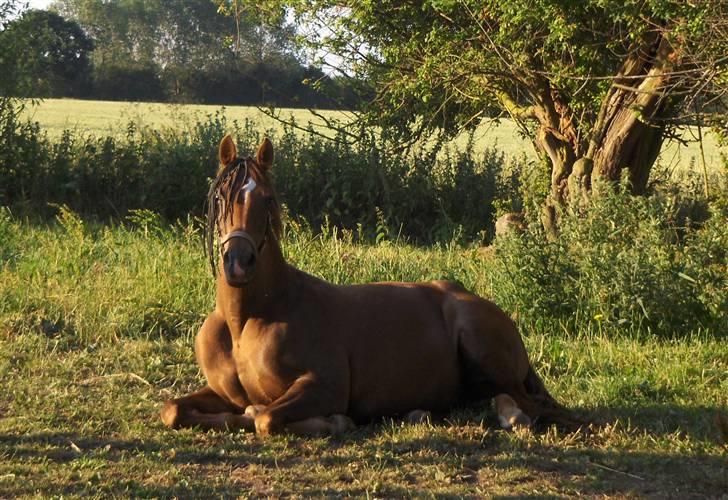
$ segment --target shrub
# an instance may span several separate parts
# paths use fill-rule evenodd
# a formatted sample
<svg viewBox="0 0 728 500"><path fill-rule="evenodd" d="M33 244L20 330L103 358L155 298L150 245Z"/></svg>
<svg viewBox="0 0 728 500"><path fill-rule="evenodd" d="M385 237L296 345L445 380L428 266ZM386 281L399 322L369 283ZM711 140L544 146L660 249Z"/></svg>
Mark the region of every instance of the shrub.
<svg viewBox="0 0 728 500"><path fill-rule="evenodd" d="M547 243L537 224L532 224L523 236L510 236L496 241L497 256L489 273L490 287L496 302L518 315L521 321L533 325L546 322L574 331L608 329L668 336L683 334L696 329L709 329L724 336L728 312L728 275L726 271L726 250L728 243L725 211L713 206L705 223L697 224L680 217L687 205L694 205L701 195L696 192L685 192L676 197L674 185L661 189L649 197L632 197L625 186L602 185L585 215L565 214L561 222L559 238Z"/></svg>
<svg viewBox="0 0 728 500"><path fill-rule="evenodd" d="M307 220L317 228L326 220L337 227L355 230L359 235L374 238L385 225L388 233L420 242L449 241L455 233L468 240L481 239L492 232L496 202L513 194L513 179L506 172L518 168L517 164L507 165L503 155L490 150L478 158L470 146L464 151L446 149L438 156L432 148L420 147L408 152L396 152L391 145L379 142L372 134L362 131L363 141L350 145L341 134L332 140L321 138L312 131L302 134L287 126L278 138L269 130L276 146L276 163L274 174L280 196L292 217ZM230 129L235 133L241 154L251 154L263 135L252 122L228 124L219 112L180 130L139 128L131 121L123 138L86 136L66 130L56 142L51 140L33 123L18 121L15 114L2 120L3 143L0 147L0 206L12 206L17 212L48 217L54 213L47 203L63 204L84 216L103 220L123 218L131 209L149 209L170 221L201 213L210 177L216 172L218 142Z"/></svg>

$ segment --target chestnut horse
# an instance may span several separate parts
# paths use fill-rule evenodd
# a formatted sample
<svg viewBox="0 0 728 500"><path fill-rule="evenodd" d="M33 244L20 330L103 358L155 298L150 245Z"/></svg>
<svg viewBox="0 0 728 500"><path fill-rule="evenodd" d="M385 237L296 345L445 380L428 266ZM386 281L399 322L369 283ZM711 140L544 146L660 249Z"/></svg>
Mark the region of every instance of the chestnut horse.
<svg viewBox="0 0 728 500"><path fill-rule="evenodd" d="M190 395L166 402L160 414L164 423L173 428L196 426L205 429L244 429L264 435L283 432L305 435L334 434L381 416L403 416L417 420L433 412L444 412L456 405L494 398L500 424L506 428L531 425L535 420L569 425L574 422L568 411L551 397L529 363L524 344L513 322L500 308L451 282L405 283L390 282L348 286L333 285L286 264L279 245L281 226L279 207L269 174L273 161L273 144L265 138L254 158L238 158L235 144L228 134L218 147L221 168L209 192L207 246L217 283L216 305L195 339L196 357L208 384Z"/></svg>

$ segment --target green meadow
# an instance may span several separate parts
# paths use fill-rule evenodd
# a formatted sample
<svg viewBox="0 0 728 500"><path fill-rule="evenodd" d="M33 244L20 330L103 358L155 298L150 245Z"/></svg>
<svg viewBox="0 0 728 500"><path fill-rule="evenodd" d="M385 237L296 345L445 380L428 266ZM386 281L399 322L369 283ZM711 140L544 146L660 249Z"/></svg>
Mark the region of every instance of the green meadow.
<svg viewBox="0 0 728 500"><path fill-rule="evenodd" d="M168 225L145 213L120 224L89 224L65 210L54 223L36 225L4 213L0 219L0 363L0 497L183 497L344 496L391 498L405 496L630 497L717 498L728 490L724 423L728 389L728 342L699 332L679 339L631 338L609 329L560 332L536 325L521 327L532 362L556 398L596 422L592 428L573 434L551 429L543 433L501 431L490 404L456 410L443 421L413 425L394 420L378 421L337 438L307 439L284 436L262 439L251 434L168 430L157 416L162 401L188 393L205 383L193 359L193 337L214 302L213 282L202 249L200 227L193 221ZM453 278L486 297L493 293L493 252L451 244L423 248L392 241L361 245L334 230L316 234L292 222L283 241L284 254L295 265L336 283Z"/></svg>
<svg viewBox="0 0 728 500"><path fill-rule="evenodd" d="M518 323L533 364L554 396L593 423L575 434L553 428L540 432L499 430L491 403L456 409L443 420L416 425L388 419L365 425L343 436L315 439L278 436L265 439L243 432L172 431L164 427L157 414L164 400L192 392L205 383L193 355L194 336L214 304L214 284L203 249L201 221L186 214L177 181L197 179L196 192L184 184L185 194L204 193L208 158L220 135L213 115L220 107L48 100L24 111L47 131L50 142L27 141L43 151L19 151L18 158L40 158L34 193L46 214L40 217L20 202L13 210L0 207L0 457L0 498L123 497L145 498L280 497L593 497L718 498L728 491L728 337L724 321L728 300L725 251L728 241L722 198L703 199L700 182L678 188L670 184L649 198L602 194L588 216L565 218L560 241L547 243L537 229L483 248L474 240L438 238L428 245L401 238L375 214L372 238L325 222L319 228L289 212L281 247L287 259L299 268L338 284L449 279L499 303ZM332 199L331 215L349 203L351 217L359 217L360 195L381 191L368 174L370 155L284 135L280 124L255 108L225 107L227 125L248 120L258 130L270 129L281 145L276 182L301 209L317 200L306 196L319 186L322 173L337 178L350 197L338 197L335 185L314 194ZM428 181L432 164L423 175L411 170L408 184L386 183L407 203L430 192L447 219L465 198L482 198L475 185L488 183L488 169L502 164L491 156L460 178L454 173L470 160L439 165L440 184ZM99 193L135 203L154 191L144 183L134 184L135 175L152 176L161 186L159 211L178 200L176 216L165 218L149 210L129 210L114 217L80 216L61 204L47 205L43 197L54 188L72 203L77 189L94 203ZM511 157L534 154L508 120L475 131L476 148L501 148ZM663 152L663 167L701 172L696 144ZM709 135L704 144L707 162L719 183L719 150ZM281 110L302 126L318 118L304 110ZM206 134L174 134L207 120ZM437 217L413 204L411 219ZM118 139L86 142L74 139L85 134ZM156 137L137 133L140 127L165 131ZM22 172L11 171L18 186L24 186ZM405 162L386 175L408 171ZM332 168L316 168L325 159ZM201 135L211 144L196 144Z"/></svg>

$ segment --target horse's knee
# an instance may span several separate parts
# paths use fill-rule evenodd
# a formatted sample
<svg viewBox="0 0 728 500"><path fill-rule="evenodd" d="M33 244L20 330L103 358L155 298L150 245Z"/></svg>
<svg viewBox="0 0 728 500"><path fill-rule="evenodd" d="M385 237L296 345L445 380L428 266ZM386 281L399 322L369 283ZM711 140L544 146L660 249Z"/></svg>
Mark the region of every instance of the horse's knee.
<svg viewBox="0 0 728 500"><path fill-rule="evenodd" d="M244 415L254 418L261 413L266 409L266 405L248 405L244 411Z"/></svg>
<svg viewBox="0 0 728 500"><path fill-rule="evenodd" d="M181 414L181 410L180 405L175 402L170 400L170 401L165 402L160 412L160 416L162 421L166 426L171 428L176 429L180 427Z"/></svg>

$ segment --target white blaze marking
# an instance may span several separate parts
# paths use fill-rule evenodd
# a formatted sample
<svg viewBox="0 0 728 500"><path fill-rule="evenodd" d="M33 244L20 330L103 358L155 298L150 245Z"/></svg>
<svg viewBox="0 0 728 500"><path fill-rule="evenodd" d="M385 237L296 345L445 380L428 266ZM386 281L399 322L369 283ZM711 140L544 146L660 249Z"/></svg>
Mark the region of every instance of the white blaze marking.
<svg viewBox="0 0 728 500"><path fill-rule="evenodd" d="M257 186L256 182L251 178L244 184L242 189L246 192L252 192Z"/></svg>

